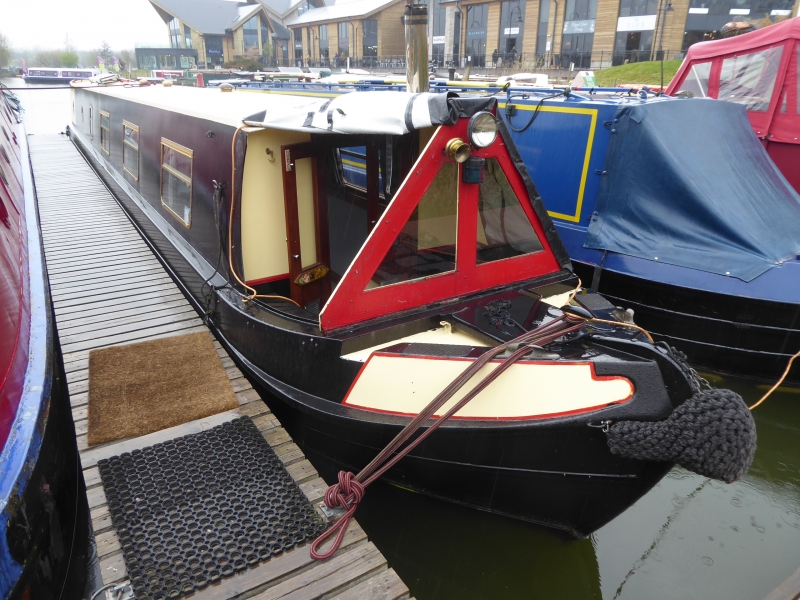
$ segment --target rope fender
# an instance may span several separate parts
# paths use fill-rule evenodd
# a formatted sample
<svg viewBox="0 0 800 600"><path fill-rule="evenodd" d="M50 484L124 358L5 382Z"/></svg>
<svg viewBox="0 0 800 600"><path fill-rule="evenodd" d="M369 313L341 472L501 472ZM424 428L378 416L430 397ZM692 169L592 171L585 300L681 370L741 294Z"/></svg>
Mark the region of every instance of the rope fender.
<svg viewBox="0 0 800 600"><path fill-rule="evenodd" d="M736 481L744 475L752 464L756 448L757 434L753 417L741 396L728 389L714 389L698 392L674 410L666 420L653 422L631 421L620 421L609 426L607 437L607 442L613 454L633 459L674 462L697 474L730 483Z"/></svg>

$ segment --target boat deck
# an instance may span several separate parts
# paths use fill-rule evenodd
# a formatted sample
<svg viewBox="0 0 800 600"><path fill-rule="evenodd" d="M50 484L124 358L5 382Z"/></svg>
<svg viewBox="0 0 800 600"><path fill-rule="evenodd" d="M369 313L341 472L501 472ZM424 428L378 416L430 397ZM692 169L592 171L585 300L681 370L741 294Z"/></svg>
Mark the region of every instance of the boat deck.
<svg viewBox="0 0 800 600"><path fill-rule="evenodd" d="M29 142L45 251L55 313L103 582L107 584L126 581L127 575L120 544L112 524L97 464L101 459L210 428L240 416L250 416L313 505L320 502L327 486L216 339L215 345L239 403L239 408L143 436L90 447L87 443L88 354L93 349L208 330L112 196L71 142L64 136L30 136ZM256 598L309 599L335 597L339 599L379 598L389 600L408 598L408 589L356 522L352 522L340 550L329 560L317 563L310 558L308 544L205 588L192 598Z"/></svg>

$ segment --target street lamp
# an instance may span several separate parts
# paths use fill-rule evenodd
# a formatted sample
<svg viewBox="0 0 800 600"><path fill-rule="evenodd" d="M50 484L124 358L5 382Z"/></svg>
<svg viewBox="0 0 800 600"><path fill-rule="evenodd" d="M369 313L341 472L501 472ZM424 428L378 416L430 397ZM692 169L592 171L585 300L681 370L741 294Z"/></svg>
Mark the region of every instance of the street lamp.
<svg viewBox="0 0 800 600"><path fill-rule="evenodd" d="M661 14L660 19L661 17L658 45L658 53L656 59L659 60L659 57L663 57L662 45L664 28L665 27L666 13L674 11L671 0L662 0L662 7L660 10Z"/></svg>

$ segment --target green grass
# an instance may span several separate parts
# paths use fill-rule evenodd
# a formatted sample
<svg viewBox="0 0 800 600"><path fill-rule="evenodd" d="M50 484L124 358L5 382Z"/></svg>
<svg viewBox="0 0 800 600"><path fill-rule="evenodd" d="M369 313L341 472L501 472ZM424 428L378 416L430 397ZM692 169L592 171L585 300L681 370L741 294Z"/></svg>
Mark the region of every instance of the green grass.
<svg viewBox="0 0 800 600"><path fill-rule="evenodd" d="M661 62L657 61L641 62L618 66L596 71L595 74L598 86L607 87L624 84L661 85ZM664 86L668 85L678 69L682 61L678 60L664 61Z"/></svg>

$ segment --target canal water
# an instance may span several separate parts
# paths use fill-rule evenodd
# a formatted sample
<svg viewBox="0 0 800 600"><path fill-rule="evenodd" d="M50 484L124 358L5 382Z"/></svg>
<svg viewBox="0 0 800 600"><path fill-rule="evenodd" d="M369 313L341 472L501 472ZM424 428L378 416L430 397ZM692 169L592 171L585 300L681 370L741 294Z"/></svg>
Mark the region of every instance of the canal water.
<svg viewBox="0 0 800 600"><path fill-rule="evenodd" d="M800 389L782 388L754 412L758 430L758 448L752 468L742 480L729 486L676 468L629 510L585 540L574 541L540 527L460 507L380 483L370 487L355 517L418 600L582 599L623 600L755 600L762 599L800 567ZM30 89L17 92L25 106L27 134L40 135L62 132L71 117L69 90ZM769 387L742 380L704 374L714 385L733 389L752 405ZM316 465L329 482L334 475L325 464ZM23 87L21 79L3 79L8 87Z"/></svg>

